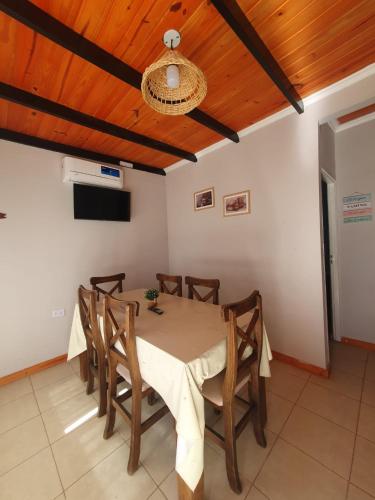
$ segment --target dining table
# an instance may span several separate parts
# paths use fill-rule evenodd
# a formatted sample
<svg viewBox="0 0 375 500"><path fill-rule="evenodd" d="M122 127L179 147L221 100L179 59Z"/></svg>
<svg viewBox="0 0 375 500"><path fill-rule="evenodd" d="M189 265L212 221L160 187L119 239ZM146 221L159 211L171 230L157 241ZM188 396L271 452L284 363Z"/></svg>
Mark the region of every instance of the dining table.
<svg viewBox="0 0 375 500"><path fill-rule="evenodd" d="M178 499L203 500L204 442L205 419L204 408L204 401L201 390L204 381L220 373L226 367L226 349L227 325L224 321L221 312L221 306L162 293L158 296L158 306L164 313L159 315L148 309L149 303L144 297L145 289L136 289L113 295L117 298L128 301L136 301L140 303L139 314L135 319L136 343L140 372L143 380L152 387L163 399L176 421L177 442L175 467L177 474ZM81 379L85 379L85 371L86 341L81 324L78 305L75 305L69 342L68 361L79 355ZM266 332L263 324L264 332L260 366L260 377L267 377L271 376L269 362L272 356ZM98 308L99 323L103 333L103 309L99 301ZM242 316L241 321L246 323L246 317Z"/></svg>

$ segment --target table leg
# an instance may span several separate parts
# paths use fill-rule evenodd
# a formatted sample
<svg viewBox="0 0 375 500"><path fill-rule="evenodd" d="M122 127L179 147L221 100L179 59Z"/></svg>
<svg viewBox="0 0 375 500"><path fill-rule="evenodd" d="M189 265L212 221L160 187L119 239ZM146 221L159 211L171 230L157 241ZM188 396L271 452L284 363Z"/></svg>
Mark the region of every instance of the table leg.
<svg viewBox="0 0 375 500"><path fill-rule="evenodd" d="M204 500L204 486L203 473L196 488L193 493L191 490L179 474L177 474L178 496L178 500Z"/></svg>
<svg viewBox="0 0 375 500"><path fill-rule="evenodd" d="M83 351L79 356L80 370L80 377L83 382L86 382L88 378L87 367L87 351Z"/></svg>

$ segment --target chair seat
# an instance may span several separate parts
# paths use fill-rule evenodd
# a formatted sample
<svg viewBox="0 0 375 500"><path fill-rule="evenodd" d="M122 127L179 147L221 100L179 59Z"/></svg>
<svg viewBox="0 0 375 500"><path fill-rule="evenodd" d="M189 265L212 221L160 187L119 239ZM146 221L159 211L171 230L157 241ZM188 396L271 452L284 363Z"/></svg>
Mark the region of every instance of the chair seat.
<svg viewBox="0 0 375 500"><path fill-rule="evenodd" d="M131 385L131 379L129 370L123 365L119 363L117 366L116 370L125 380L131 387L132 383ZM142 392L144 392L148 389L151 387L146 383L143 380L142 382Z"/></svg>
<svg viewBox="0 0 375 500"><path fill-rule="evenodd" d="M216 406L223 407L223 384L225 376L226 370L225 368L224 370L214 377L205 380L203 384L202 389L203 397L209 401ZM237 382L235 390L236 395L248 381L250 377L249 374L244 374Z"/></svg>

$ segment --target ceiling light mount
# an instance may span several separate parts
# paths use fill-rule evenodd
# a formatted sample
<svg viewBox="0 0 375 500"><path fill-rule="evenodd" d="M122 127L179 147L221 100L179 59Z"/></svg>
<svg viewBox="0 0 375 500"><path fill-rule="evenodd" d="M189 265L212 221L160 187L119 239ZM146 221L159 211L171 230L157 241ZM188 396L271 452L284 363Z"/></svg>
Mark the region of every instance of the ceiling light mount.
<svg viewBox="0 0 375 500"><path fill-rule="evenodd" d="M181 36L179 32L178 31L174 29L170 29L164 33L163 40L164 45L170 49L174 49L178 47L181 41Z"/></svg>

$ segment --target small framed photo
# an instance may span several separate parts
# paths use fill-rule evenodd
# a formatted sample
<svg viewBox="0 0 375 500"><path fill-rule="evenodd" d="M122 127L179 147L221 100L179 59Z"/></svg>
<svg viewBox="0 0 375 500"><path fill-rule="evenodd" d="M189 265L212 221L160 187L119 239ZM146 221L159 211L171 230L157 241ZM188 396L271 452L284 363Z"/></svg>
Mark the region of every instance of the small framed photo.
<svg viewBox="0 0 375 500"><path fill-rule="evenodd" d="M250 192L251 191L248 190L237 193L230 194L223 197L223 202L224 216L231 216L245 214L250 214Z"/></svg>
<svg viewBox="0 0 375 500"><path fill-rule="evenodd" d="M212 187L201 191L194 193L194 209L198 211L199 210L210 208L214 207L215 205L214 188Z"/></svg>

